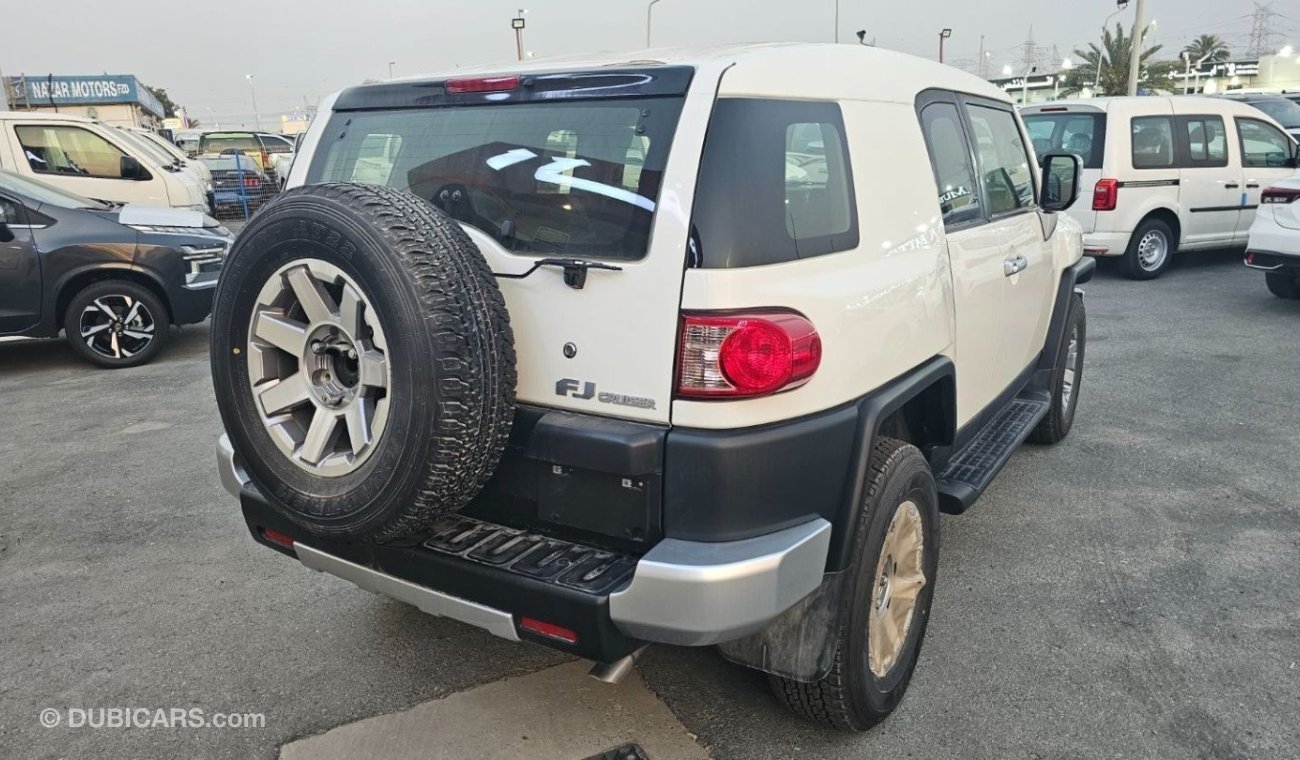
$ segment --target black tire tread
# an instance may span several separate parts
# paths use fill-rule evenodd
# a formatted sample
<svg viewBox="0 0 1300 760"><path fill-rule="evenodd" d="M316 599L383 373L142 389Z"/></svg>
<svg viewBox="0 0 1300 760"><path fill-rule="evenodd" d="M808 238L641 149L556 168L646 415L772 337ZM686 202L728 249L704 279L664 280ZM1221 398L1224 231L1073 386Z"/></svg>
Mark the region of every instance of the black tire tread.
<svg viewBox="0 0 1300 760"><path fill-rule="evenodd" d="M1054 369L1051 406L1048 412L1029 435L1029 441L1037 444L1052 445L1064 439L1072 428L1073 412L1077 412L1083 370L1083 366L1077 367L1073 403L1074 409L1070 417L1066 419L1060 392L1061 380L1066 354L1064 342L1068 340L1076 322L1082 322L1081 342L1080 351L1085 351L1086 343L1086 308L1083 298L1077 293L1071 294L1070 310L1062 339L1063 343L1060 350L1058 366Z"/></svg>
<svg viewBox="0 0 1300 760"><path fill-rule="evenodd" d="M885 715L871 716L864 720L855 720L854 711L849 693L848 681L853 678L846 648L843 643L848 637L847 630L850 623L850 614L841 615L840 628L836 633L836 640L842 644L837 647L833 664L825 677L816 682L802 682L769 674L769 683L777 699L795 714L817 724L844 731L863 731L884 719ZM900 460L910 456L924 457L912 444L892 438L882 437L875 442L869 463L868 486L864 499L864 504L873 504L888 483L887 474L892 471ZM853 543L858 551L862 550L871 521L871 511L862 508Z"/></svg>
<svg viewBox="0 0 1300 760"><path fill-rule="evenodd" d="M1267 288L1275 297L1293 300L1300 299L1300 277L1292 274L1280 272L1266 272L1265 276Z"/></svg>
<svg viewBox="0 0 1300 760"><path fill-rule="evenodd" d="M502 455L513 421L515 394L515 355L508 311L489 266L460 225L412 194L383 186L333 183L290 188L261 210L249 224L274 223L276 207L303 195L314 195L346 206L365 219L393 253L393 258L414 285L425 328L438 349L438 381L443 403L436 412L438 427L429 427L433 437L417 490L382 523L352 537L380 543L417 532L442 515L460 509L472 499L491 476ZM311 505L289 505L292 511L311 510Z"/></svg>

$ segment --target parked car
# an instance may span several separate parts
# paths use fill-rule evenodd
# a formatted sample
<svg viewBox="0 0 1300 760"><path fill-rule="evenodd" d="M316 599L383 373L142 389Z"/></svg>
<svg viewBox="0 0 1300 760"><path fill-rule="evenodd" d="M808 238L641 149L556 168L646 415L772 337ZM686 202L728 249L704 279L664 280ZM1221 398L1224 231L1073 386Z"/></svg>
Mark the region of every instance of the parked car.
<svg viewBox="0 0 1300 760"><path fill-rule="evenodd" d="M192 129L178 130L173 134L174 142L188 157L193 158L198 155L199 144L202 133L200 130Z"/></svg>
<svg viewBox="0 0 1300 760"><path fill-rule="evenodd" d="M55 337L62 331L74 353L99 366L113 368L137 366L153 359L166 343L170 326L203 321L210 313L212 296L232 235L213 219L198 211L163 207L111 204L74 195L54 185L0 170L0 304L0 336Z"/></svg>
<svg viewBox="0 0 1300 760"><path fill-rule="evenodd" d="M1293 139L1300 140L1300 105L1284 96L1260 93L1242 94L1228 93L1214 96L1248 104L1262 111L1285 128Z"/></svg>
<svg viewBox="0 0 1300 760"><path fill-rule="evenodd" d="M244 217L256 211L278 191L276 183L245 154L235 149L230 149L229 153L221 155L200 155L199 160L211 171L213 190L213 212L218 217Z"/></svg>
<svg viewBox="0 0 1300 760"><path fill-rule="evenodd" d="M1245 262L1248 267L1264 271L1268 290L1279 298L1300 299L1300 175L1280 181L1264 189L1259 209L1251 228Z"/></svg>
<svg viewBox="0 0 1300 760"><path fill-rule="evenodd" d="M1079 189L1076 157L1046 154L1041 173L1008 95L980 78L918 58L860 45L798 45L720 48L647 62L646 54L356 87L328 98L306 141L287 190L252 219L232 249L218 292L211 331L214 386L227 436L219 444L220 470L256 541L313 567L512 640L527 639L598 662L597 676L615 681L646 642L720 646L729 659L771 673L777 695L799 714L830 727L865 730L896 707L915 668L935 588L940 512L968 509L1025 439L1054 444L1069 434L1079 401L1086 333L1085 303L1075 288L1094 271L1068 209ZM345 184L359 173L384 184Z"/></svg>
<svg viewBox="0 0 1300 760"><path fill-rule="evenodd" d="M187 155L183 150L160 134L149 130L138 128L122 128L144 139L166 153L184 166L197 172L205 183L210 183L211 177L208 168L201 162Z"/></svg>
<svg viewBox="0 0 1300 760"><path fill-rule="evenodd" d="M153 153L136 145L120 131L83 117L67 115L25 111L21 112L0 112L0 168L53 185L70 194L116 203L134 203L190 209L202 213L208 209L205 185L196 175L174 165L172 161L155 158Z"/></svg>
<svg viewBox="0 0 1300 760"><path fill-rule="evenodd" d="M285 138L267 133L253 132L205 132L200 136L199 155L212 155L221 154L231 149L240 150L253 159L261 170L270 175L273 171L271 155L282 153L293 153L293 143Z"/></svg>
<svg viewBox="0 0 1300 760"><path fill-rule="evenodd" d="M1262 188L1296 172L1296 144L1278 123L1254 107L1227 99L1179 96L1112 98L1056 102L1022 108L1022 114L1037 152L1064 150L1082 157L1084 186L1093 190L1091 209L1082 208L1071 213L1083 223L1085 252L1093 256L1120 256L1123 271L1135 280L1160 277L1177 251L1245 246Z"/></svg>
<svg viewBox="0 0 1300 760"><path fill-rule="evenodd" d="M179 158L155 144L138 132L121 127L105 124L104 126L114 131L124 140L134 148L150 158L154 164L161 166L171 171L185 172L209 191L210 175L206 168Z"/></svg>

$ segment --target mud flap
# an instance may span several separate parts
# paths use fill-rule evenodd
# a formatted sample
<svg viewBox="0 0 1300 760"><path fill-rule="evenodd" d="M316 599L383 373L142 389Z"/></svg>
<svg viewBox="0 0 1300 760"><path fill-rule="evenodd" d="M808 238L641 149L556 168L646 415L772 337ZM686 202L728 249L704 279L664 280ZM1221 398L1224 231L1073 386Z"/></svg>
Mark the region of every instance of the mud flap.
<svg viewBox="0 0 1300 760"><path fill-rule="evenodd" d="M749 636L717 645L721 654L731 662L792 680L811 683L820 680L829 672L835 658L836 634L841 624L845 590L849 580L847 571L825 574L823 581L816 590L770 623L766 628Z"/></svg>

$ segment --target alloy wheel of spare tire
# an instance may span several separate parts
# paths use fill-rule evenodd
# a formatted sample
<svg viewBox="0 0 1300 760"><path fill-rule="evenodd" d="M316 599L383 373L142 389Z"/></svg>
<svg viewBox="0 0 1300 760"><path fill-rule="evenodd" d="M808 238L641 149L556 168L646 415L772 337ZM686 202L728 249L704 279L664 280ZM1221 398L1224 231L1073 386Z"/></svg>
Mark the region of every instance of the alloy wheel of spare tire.
<svg viewBox="0 0 1300 760"><path fill-rule="evenodd" d="M380 542L416 532L438 517L465 505L487 481L501 456L513 419L515 375L513 340L505 305L487 263L461 226L419 198L390 188L343 183L293 188L262 208L239 236L227 259L216 295L211 329L214 387L225 428L253 483L274 509L314 535Z"/></svg>

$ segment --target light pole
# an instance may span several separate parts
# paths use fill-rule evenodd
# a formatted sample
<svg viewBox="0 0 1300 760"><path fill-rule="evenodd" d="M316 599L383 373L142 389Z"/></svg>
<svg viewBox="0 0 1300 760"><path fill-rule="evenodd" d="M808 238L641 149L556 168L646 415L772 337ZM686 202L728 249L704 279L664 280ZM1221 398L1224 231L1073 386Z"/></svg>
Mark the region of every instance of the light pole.
<svg viewBox="0 0 1300 760"><path fill-rule="evenodd" d="M1135 21L1133 26L1132 45L1130 56L1127 92L1128 96L1136 96L1138 89L1138 80L1140 72L1140 64L1142 45L1146 30L1144 26L1144 16L1146 0L1136 0Z"/></svg>
<svg viewBox="0 0 1300 760"><path fill-rule="evenodd" d="M1061 73L1059 72L1054 78L1055 85L1054 90L1054 98L1059 100L1060 90L1060 84L1062 77ZM1071 59L1067 57L1062 61L1061 68L1061 72L1069 72L1073 67L1073 63Z"/></svg>
<svg viewBox="0 0 1300 760"><path fill-rule="evenodd" d="M952 36L952 28L943 28L939 33L939 57L938 59L940 63L944 63L944 47L945 41Z"/></svg>
<svg viewBox="0 0 1300 760"><path fill-rule="evenodd" d="M512 19L511 24L516 36L517 56L517 60L522 61L524 57L523 50L522 36L525 25L525 20L524 16L528 13L526 9L518 9L517 16Z"/></svg>
<svg viewBox="0 0 1300 760"><path fill-rule="evenodd" d="M652 15L653 7L661 0L650 0L647 6L646 25L646 46L648 49L651 45L651 33Z"/></svg>
<svg viewBox="0 0 1300 760"><path fill-rule="evenodd" d="M1102 31L1103 31L1102 39L1103 45L1107 33L1110 20L1127 8L1129 0L1117 0L1117 10L1107 16L1103 23ZM1099 48L1096 74L1093 85L1094 89L1099 88L1101 75L1106 51Z"/></svg>
<svg viewBox="0 0 1300 760"><path fill-rule="evenodd" d="M257 131L261 132L260 117L256 102L254 80L254 75L250 74L245 74L250 87L250 96L252 104L255 122L255 127Z"/></svg>
<svg viewBox="0 0 1300 760"><path fill-rule="evenodd" d="M392 79L394 75L393 68L396 62L394 61L388 61L388 68L389 78Z"/></svg>

